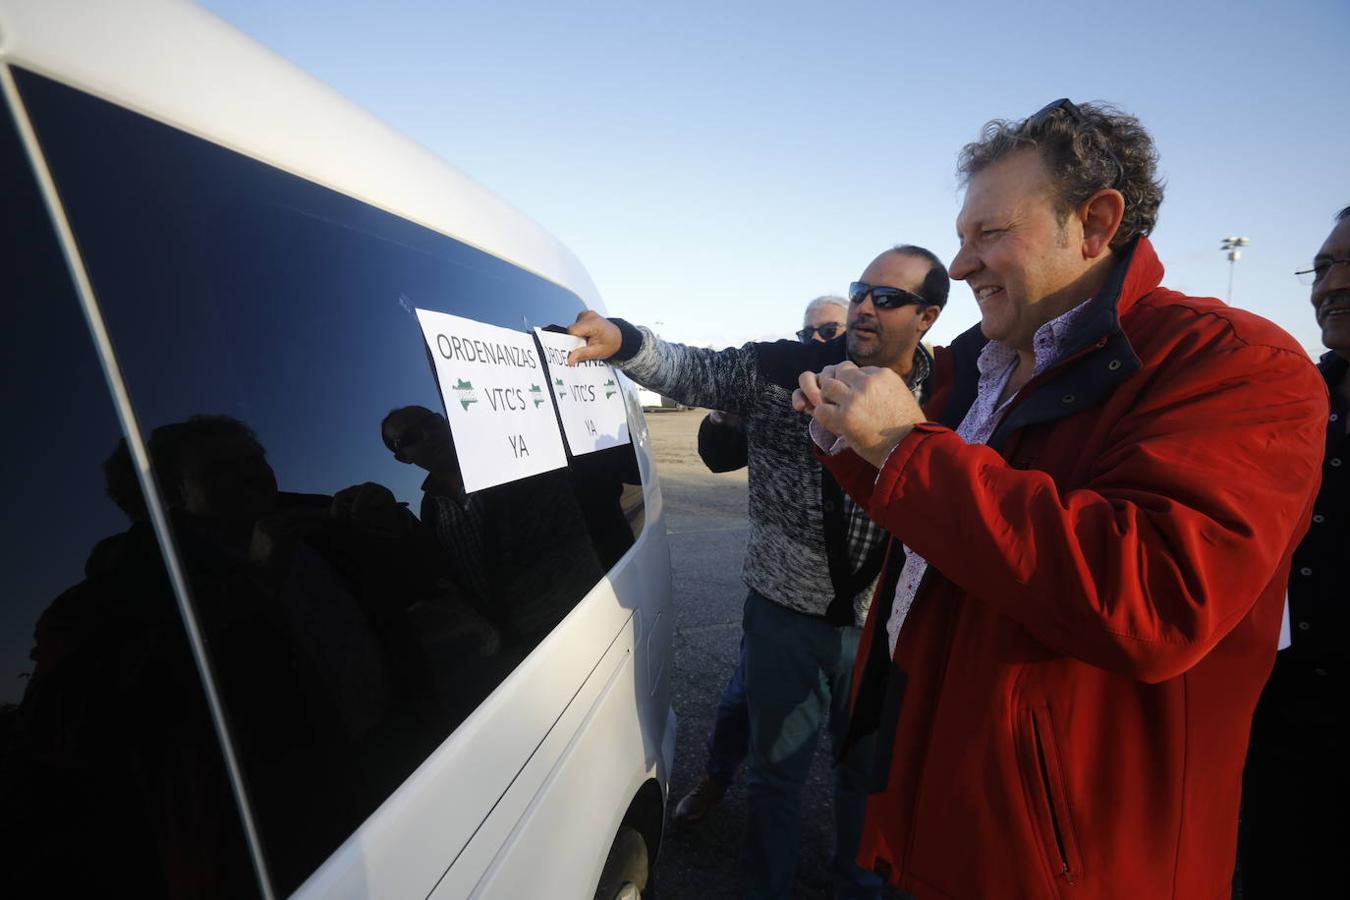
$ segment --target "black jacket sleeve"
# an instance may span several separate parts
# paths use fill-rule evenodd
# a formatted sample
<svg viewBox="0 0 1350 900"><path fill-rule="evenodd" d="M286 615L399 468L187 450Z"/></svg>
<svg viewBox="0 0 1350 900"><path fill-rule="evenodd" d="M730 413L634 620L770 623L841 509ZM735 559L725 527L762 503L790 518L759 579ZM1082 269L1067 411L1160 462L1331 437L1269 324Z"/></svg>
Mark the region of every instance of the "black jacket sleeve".
<svg viewBox="0 0 1350 900"><path fill-rule="evenodd" d="M748 452L746 435L739 419L732 421L714 421L711 413L702 420L699 428L697 442L699 456L713 473L722 473L736 470L748 465Z"/></svg>

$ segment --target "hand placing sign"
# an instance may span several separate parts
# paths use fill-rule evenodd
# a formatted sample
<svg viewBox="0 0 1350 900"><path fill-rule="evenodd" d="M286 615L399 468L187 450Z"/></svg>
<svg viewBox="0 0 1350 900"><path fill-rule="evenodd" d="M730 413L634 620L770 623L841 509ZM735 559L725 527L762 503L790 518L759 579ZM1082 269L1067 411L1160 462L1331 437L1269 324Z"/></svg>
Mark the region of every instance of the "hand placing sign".
<svg viewBox="0 0 1350 900"><path fill-rule="evenodd" d="M573 455L580 455L631 442L625 401L616 373L607 363L594 359L571 362L570 353L586 349L583 337L552 332L536 328L535 333L549 368L549 386L552 391L563 427L564 437Z"/></svg>
<svg viewBox="0 0 1350 900"><path fill-rule="evenodd" d="M820 373L804 372L799 378L799 388L793 394L793 409L809 413L823 427L832 433L844 437L855 452L879 469L896 445L907 436L915 424L926 421L923 411L902 378L889 368L869 367L860 368L849 361L824 368Z"/></svg>
<svg viewBox="0 0 1350 900"><path fill-rule="evenodd" d="M586 344L570 352L568 358L568 365L573 366L580 362L594 359L603 360L610 358L620 349L622 341L620 329L606 318L591 310L586 310L579 314L576 320L568 329L569 334L585 339Z"/></svg>

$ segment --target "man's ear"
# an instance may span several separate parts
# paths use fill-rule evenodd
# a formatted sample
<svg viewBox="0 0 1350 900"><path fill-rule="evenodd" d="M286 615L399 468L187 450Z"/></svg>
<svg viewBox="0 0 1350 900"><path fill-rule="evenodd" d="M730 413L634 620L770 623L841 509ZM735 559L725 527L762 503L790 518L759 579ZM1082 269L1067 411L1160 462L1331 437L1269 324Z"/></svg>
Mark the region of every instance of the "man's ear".
<svg viewBox="0 0 1350 900"><path fill-rule="evenodd" d="M926 333L935 323L941 311L941 307L936 305L929 305L922 308L916 316L916 322L918 329L920 335Z"/></svg>
<svg viewBox="0 0 1350 900"><path fill-rule="evenodd" d="M1083 224L1083 254L1085 259L1095 259L1109 251L1111 242L1120 228L1123 219L1125 202L1123 195L1120 191L1108 188L1097 192L1080 207L1079 214L1080 220Z"/></svg>

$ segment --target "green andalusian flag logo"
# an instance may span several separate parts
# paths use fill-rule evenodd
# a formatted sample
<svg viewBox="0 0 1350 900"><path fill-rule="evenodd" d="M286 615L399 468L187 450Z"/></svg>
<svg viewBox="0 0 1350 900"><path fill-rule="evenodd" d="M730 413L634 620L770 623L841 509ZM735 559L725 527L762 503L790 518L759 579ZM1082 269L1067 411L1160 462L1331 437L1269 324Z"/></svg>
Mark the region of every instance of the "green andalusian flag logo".
<svg viewBox="0 0 1350 900"><path fill-rule="evenodd" d="M564 381L560 378L555 378L555 393L560 398L564 398L566 397Z"/></svg>
<svg viewBox="0 0 1350 900"><path fill-rule="evenodd" d="M456 396L463 409L467 411L471 404L478 402L474 394L474 387L471 382L460 378L453 387Z"/></svg>
<svg viewBox="0 0 1350 900"><path fill-rule="evenodd" d="M617 392L614 379L607 380L604 385L606 399L608 399Z"/></svg>
<svg viewBox="0 0 1350 900"><path fill-rule="evenodd" d="M533 402L536 408L537 408L546 401L545 400L542 395L542 389L540 385L532 384L529 392L532 396Z"/></svg>

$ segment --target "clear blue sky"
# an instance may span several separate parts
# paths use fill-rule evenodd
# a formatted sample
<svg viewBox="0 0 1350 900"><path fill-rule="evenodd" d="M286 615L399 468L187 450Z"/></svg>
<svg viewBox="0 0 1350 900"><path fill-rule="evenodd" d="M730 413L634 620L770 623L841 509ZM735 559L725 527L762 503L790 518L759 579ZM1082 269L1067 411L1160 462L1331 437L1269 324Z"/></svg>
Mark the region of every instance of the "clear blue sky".
<svg viewBox="0 0 1350 900"><path fill-rule="evenodd" d="M1340 0L1283 2L968 3L640 2L347 2L208 0L209 8L422 143L542 223L579 254L612 313L661 328L673 340L727 344L787 334L799 327L801 308L815 294L843 291L877 252L898 241L924 244L949 261L956 249L953 221L961 199L953 171L956 152L992 117L1023 117L1058 96L1111 101L1140 117L1157 139L1168 189L1155 239L1172 288L1224 297L1230 266L1217 246L1229 234L1253 240L1236 273L1233 302L1275 319L1314 353L1321 349L1307 297L1291 273L1305 267L1331 227L1333 212L1350 203L1350 84L1345 61L1350 35L1350 3ZM970 291L960 283L933 336L943 343L979 319Z"/></svg>

